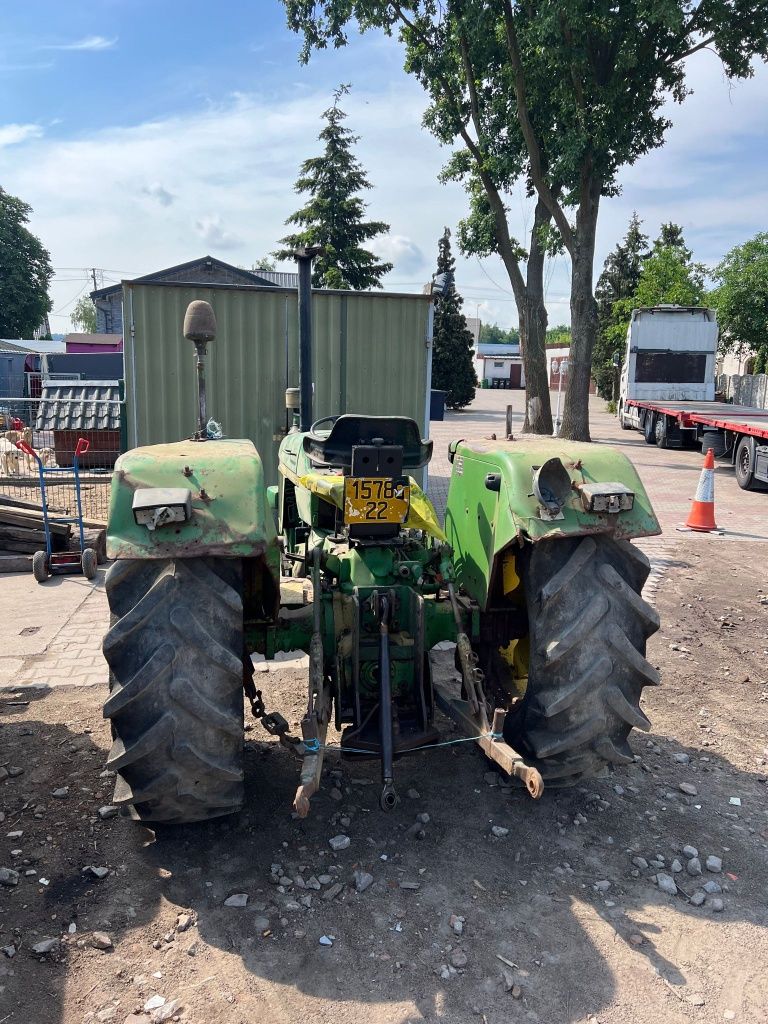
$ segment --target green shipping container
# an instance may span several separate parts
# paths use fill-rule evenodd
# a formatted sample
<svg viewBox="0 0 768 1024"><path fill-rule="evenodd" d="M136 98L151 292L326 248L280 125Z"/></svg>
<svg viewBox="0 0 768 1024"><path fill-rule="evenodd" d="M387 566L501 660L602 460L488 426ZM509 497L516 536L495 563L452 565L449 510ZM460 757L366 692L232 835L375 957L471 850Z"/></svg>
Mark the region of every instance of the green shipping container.
<svg viewBox="0 0 768 1024"><path fill-rule="evenodd" d="M124 340L128 447L174 441L191 435L196 425L196 380L194 348L182 335L183 316L190 300L203 299L211 303L217 319L218 337L209 345L206 372L208 414L221 425L226 437L252 439L262 456L268 484L276 482L277 448L287 426L284 389L298 386L298 308L296 290L226 285L202 286L167 283L142 284L123 282ZM313 292L313 346L314 418L347 412L412 416L427 435L431 368L431 302L427 295L322 290Z"/></svg>

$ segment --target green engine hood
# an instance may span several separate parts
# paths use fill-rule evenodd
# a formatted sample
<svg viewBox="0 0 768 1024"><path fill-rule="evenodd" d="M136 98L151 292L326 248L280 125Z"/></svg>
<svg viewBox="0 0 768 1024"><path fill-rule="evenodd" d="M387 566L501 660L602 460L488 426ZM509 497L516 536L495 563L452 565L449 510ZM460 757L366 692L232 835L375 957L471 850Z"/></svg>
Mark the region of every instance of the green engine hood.
<svg viewBox="0 0 768 1024"><path fill-rule="evenodd" d="M199 442L187 441L132 449L116 461L112 484L106 552L110 558L155 558L216 556L249 558L263 556L272 575L279 579L279 554L273 515L268 503L261 458L250 440L226 440ZM151 531L135 522L132 507L134 494L138 488L187 488L191 493L192 515L187 522L170 524Z"/></svg>
<svg viewBox="0 0 768 1024"><path fill-rule="evenodd" d="M532 437L514 441L473 441L456 443L446 511L445 530L453 550L458 577L472 595L484 606L497 555L518 539L536 543L542 539L593 534L606 534L625 539L659 534L661 530L644 487L634 467L624 454L606 445L565 441L555 438ZM553 457L559 458L571 480L571 490L562 510L562 518L552 519L542 517L533 486L533 471ZM610 482L622 484L635 493L633 509L614 513L585 511L578 485ZM498 490L489 490L485 480L490 473L500 476Z"/></svg>

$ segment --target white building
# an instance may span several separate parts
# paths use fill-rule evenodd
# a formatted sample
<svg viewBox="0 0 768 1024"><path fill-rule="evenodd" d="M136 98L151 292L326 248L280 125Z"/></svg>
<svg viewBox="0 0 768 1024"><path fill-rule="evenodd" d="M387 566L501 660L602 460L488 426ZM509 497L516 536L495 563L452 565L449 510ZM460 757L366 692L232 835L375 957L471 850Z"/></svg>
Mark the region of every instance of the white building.
<svg viewBox="0 0 768 1024"><path fill-rule="evenodd" d="M487 381L487 387L500 388L521 389L525 387L525 380L519 343L506 344L478 343L475 348L474 359L475 371L480 382Z"/></svg>

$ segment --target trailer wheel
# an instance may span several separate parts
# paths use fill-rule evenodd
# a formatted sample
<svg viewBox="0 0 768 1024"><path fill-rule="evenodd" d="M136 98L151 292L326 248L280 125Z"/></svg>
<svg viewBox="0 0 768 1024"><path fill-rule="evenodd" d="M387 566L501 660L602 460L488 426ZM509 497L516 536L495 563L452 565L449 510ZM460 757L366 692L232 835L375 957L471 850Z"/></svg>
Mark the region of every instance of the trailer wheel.
<svg viewBox="0 0 768 1024"><path fill-rule="evenodd" d="M114 740L106 765L117 773L114 801L138 820L180 823L204 820L238 811L243 799L243 644L242 568L240 560L196 558L171 560L120 560L107 571L106 588L113 622L102 647L111 671L111 691L104 707L104 717L110 719Z"/></svg>
<svg viewBox="0 0 768 1024"><path fill-rule="evenodd" d="M627 740L633 726L647 731L651 725L639 705L643 687L660 683L658 673L645 658L646 639L660 627L657 613L639 596L650 569L647 557L631 543L600 536L542 541L530 546L521 560L520 570L528 607L530 652L527 689L518 710L506 715L504 738L537 767L548 785L565 786L599 774L610 767L632 763L633 755Z"/></svg>
<svg viewBox="0 0 768 1024"><path fill-rule="evenodd" d="M748 436L742 436L738 442L735 459L735 470L737 482L740 488L747 490L763 491L768 489L768 485L756 479L754 474L756 458L756 442L754 437Z"/></svg>
<svg viewBox="0 0 768 1024"><path fill-rule="evenodd" d="M654 431L655 442L660 449L668 449L667 428L667 418L663 415L658 415L655 420Z"/></svg>
<svg viewBox="0 0 768 1024"><path fill-rule="evenodd" d="M646 443L651 445L656 443L655 424L655 415L648 410L645 415L643 427L644 437Z"/></svg>
<svg viewBox="0 0 768 1024"><path fill-rule="evenodd" d="M91 580L95 578L97 574L97 554L95 550L91 548L85 548L82 553L81 560L81 567L83 574L87 579Z"/></svg>
<svg viewBox="0 0 768 1024"><path fill-rule="evenodd" d="M33 576L38 583L43 583L47 581L49 577L49 570L48 557L46 551L36 551L33 556L32 565Z"/></svg>

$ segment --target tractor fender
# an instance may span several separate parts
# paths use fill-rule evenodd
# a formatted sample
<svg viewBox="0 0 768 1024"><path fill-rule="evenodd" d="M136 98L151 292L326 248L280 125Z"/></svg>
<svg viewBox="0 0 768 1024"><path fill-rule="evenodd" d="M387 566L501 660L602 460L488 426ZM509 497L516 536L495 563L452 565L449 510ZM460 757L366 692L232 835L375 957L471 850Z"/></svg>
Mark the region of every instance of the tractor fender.
<svg viewBox="0 0 768 1024"><path fill-rule="evenodd" d="M113 474L107 535L107 554L110 559L165 559L210 557L259 558L279 586L280 555L273 514L269 504L261 458L251 440L191 440L132 449L118 458ZM157 500L178 501L180 519L160 518L152 529L138 521L134 513L134 504L154 500L149 489L163 489Z"/></svg>
<svg viewBox="0 0 768 1024"><path fill-rule="evenodd" d="M633 465L624 454L607 446L537 436L513 441L462 441L451 445L452 465L444 529L453 551L458 583L485 609L494 576L501 571L501 557L506 550L523 542L537 543L545 539L605 534L619 540L660 534L661 530L646 491ZM589 508L596 493L600 498L603 492L624 494L623 504L629 504L628 493L632 495L632 508L619 511L595 511ZM545 465L553 483L547 494L559 490L559 507L546 507L537 491L537 474Z"/></svg>

